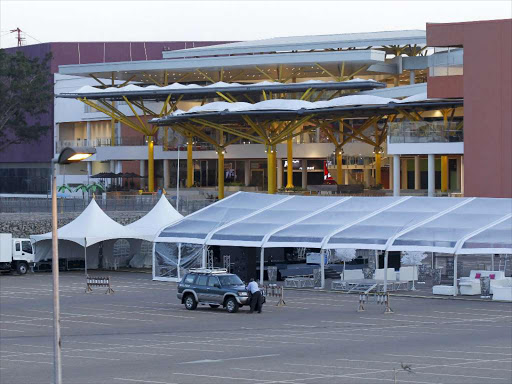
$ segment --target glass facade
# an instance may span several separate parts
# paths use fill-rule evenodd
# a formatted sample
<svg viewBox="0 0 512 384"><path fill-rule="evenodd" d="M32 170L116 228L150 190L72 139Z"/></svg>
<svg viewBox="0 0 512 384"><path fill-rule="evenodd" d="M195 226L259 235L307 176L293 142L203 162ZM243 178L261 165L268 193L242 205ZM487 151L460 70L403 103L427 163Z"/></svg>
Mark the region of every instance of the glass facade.
<svg viewBox="0 0 512 384"><path fill-rule="evenodd" d="M50 167L46 168L0 168L0 193L38 194L46 194L50 192L51 178L51 172Z"/></svg>

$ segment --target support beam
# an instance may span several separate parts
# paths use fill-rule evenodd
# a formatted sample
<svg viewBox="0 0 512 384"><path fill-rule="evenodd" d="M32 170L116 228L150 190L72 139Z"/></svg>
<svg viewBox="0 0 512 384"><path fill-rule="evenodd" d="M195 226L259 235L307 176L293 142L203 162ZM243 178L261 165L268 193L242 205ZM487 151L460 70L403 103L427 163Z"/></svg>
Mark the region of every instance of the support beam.
<svg viewBox="0 0 512 384"><path fill-rule="evenodd" d="M448 156L443 155L445 156L441 156L441 192L447 192L448 190Z"/></svg>
<svg viewBox="0 0 512 384"><path fill-rule="evenodd" d="M376 149L375 154L375 181L376 185L382 185L381 166L381 161L382 155L379 149Z"/></svg>
<svg viewBox="0 0 512 384"><path fill-rule="evenodd" d="M225 152L223 148L221 148L217 151L218 157L218 198L219 200L224 198L224 175L225 177L224 170L224 156Z"/></svg>
<svg viewBox="0 0 512 384"><path fill-rule="evenodd" d="M410 72L410 85L416 84L415 83L415 72L416 71L412 70Z"/></svg>
<svg viewBox="0 0 512 384"><path fill-rule="evenodd" d="M435 159L433 154L428 154L428 196L432 198L435 194Z"/></svg>
<svg viewBox="0 0 512 384"><path fill-rule="evenodd" d="M389 180L388 178L389 189L392 190L393 188L393 177L394 173L393 166L393 155L388 155L389 171Z"/></svg>
<svg viewBox="0 0 512 384"><path fill-rule="evenodd" d="M409 189L408 188L408 159L404 158L402 158L401 161L401 188L405 190Z"/></svg>
<svg viewBox="0 0 512 384"><path fill-rule="evenodd" d="M244 182L245 186L249 186L250 185L251 173L250 160L245 160L244 165Z"/></svg>
<svg viewBox="0 0 512 384"><path fill-rule="evenodd" d="M421 176L420 161L420 157L416 155L414 158L414 189L417 190L421 189Z"/></svg>
<svg viewBox="0 0 512 384"><path fill-rule="evenodd" d="M458 287L457 286L457 269L458 255L455 254L454 257L454 265L453 269L454 273L453 278L453 283L454 291L453 296L457 296Z"/></svg>
<svg viewBox="0 0 512 384"><path fill-rule="evenodd" d="M277 190L281 189L283 186L283 159L279 158L277 158Z"/></svg>
<svg viewBox="0 0 512 384"><path fill-rule="evenodd" d="M148 142L148 191L150 192L154 192L155 185L154 172L154 140L153 136L147 136Z"/></svg>
<svg viewBox="0 0 512 384"><path fill-rule="evenodd" d="M276 169L275 164L275 157L273 152L273 148L270 144L267 147L267 190L268 194L275 194L275 185L276 177L275 173Z"/></svg>
<svg viewBox="0 0 512 384"><path fill-rule="evenodd" d="M166 159L164 159L163 162L163 169L164 189L169 189L170 187L170 160Z"/></svg>
<svg viewBox="0 0 512 384"><path fill-rule="evenodd" d="M400 196L400 156L398 155L394 155L393 158L393 196Z"/></svg>
<svg viewBox="0 0 512 384"><path fill-rule="evenodd" d="M260 249L260 285L263 285L264 281L264 250L265 250L262 246Z"/></svg>
<svg viewBox="0 0 512 384"><path fill-rule="evenodd" d="M307 159L302 159L302 187L303 189L307 189Z"/></svg>
<svg viewBox="0 0 512 384"><path fill-rule="evenodd" d="M146 166L146 161L144 160L140 160L140 162L139 173L141 177L140 180L140 187L143 191L147 183L146 182L144 177L146 174L146 170L145 172Z"/></svg>
<svg viewBox="0 0 512 384"><path fill-rule="evenodd" d="M277 151L276 146L273 146L272 149L273 163L274 169L273 190L274 195L277 191L277 168L276 170L277 162Z"/></svg>
<svg viewBox="0 0 512 384"><path fill-rule="evenodd" d="M336 165L337 175L336 179L338 185L342 185L344 180L343 179L343 169L342 162L343 152L341 148L338 148L334 151L336 151Z"/></svg>
<svg viewBox="0 0 512 384"><path fill-rule="evenodd" d="M287 140L287 183L286 188L292 188L294 187L293 182L293 143L292 138L290 135Z"/></svg>
<svg viewBox="0 0 512 384"><path fill-rule="evenodd" d="M193 153L193 143L191 135L188 139L187 146L187 176L186 187L188 188L192 188L194 184L194 174Z"/></svg>

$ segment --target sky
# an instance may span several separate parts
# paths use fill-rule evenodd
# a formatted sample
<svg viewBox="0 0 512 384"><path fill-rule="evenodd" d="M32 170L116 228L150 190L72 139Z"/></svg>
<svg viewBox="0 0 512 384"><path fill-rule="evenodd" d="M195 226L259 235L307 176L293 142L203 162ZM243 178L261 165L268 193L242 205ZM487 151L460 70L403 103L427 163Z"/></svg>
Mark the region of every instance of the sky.
<svg viewBox="0 0 512 384"><path fill-rule="evenodd" d="M512 18L512 1L445 1L439 0L421 1L417 0L385 1L347 1L285 0L263 1L238 0L226 1L196 1L90 0L86 1L72 0L44 1L0 0L0 49L17 45L15 34L8 32L18 27L25 32L26 44L35 44L39 42L76 41L151 41L251 40L281 36L294 36L416 29L425 29L426 22L454 22Z"/></svg>

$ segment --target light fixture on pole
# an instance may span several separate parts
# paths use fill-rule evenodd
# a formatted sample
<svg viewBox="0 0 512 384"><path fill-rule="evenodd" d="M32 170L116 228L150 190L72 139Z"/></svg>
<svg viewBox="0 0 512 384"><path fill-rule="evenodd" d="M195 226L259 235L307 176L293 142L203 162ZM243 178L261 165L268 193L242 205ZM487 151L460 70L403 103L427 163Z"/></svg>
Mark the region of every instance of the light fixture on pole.
<svg viewBox="0 0 512 384"><path fill-rule="evenodd" d="M65 148L51 160L52 182L52 266L53 288L54 341L54 384L62 384L61 344L60 321L59 279L58 241L57 230L57 196L56 175L55 164L67 164L81 161L89 157L96 152L94 148L70 148Z"/></svg>

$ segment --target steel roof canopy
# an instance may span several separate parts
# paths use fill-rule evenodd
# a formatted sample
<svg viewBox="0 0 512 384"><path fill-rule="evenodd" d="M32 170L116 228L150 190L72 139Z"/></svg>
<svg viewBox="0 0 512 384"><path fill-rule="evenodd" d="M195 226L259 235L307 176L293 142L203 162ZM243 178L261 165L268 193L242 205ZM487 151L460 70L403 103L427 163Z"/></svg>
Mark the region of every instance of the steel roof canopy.
<svg viewBox="0 0 512 384"><path fill-rule="evenodd" d="M204 97L219 97L218 93L225 92L231 94L261 94L262 91L279 92L284 93L303 92L309 89L320 90L366 90L378 88L385 88L386 84L374 81L355 81L353 82L334 82L312 83L306 82L289 84L261 85L221 87L207 87L188 89L170 89L139 91L130 91L124 92L120 91L110 92L84 93L65 93L56 95L57 98L70 98L75 99L84 97L91 100L105 99L112 100L123 100L123 96L129 99L160 100L165 100L170 94L172 101L181 97L181 100L189 100L200 99Z"/></svg>
<svg viewBox="0 0 512 384"><path fill-rule="evenodd" d="M163 52L163 58L170 58L198 57L208 55L256 54L263 53L319 50L333 49L379 47L394 45L402 46L405 45L413 45L426 46L426 32L422 30L405 30L403 31L393 31L324 35L282 37L242 42L215 45L204 47L176 50Z"/></svg>
<svg viewBox="0 0 512 384"><path fill-rule="evenodd" d="M278 121L285 121L294 120L309 114L326 119L330 118L351 117L364 117L381 116L399 113L399 109L407 111L419 111L436 110L446 108L455 108L463 106L463 99L445 99L438 100L404 103L390 103L386 105L358 105L339 107L335 107L312 109L301 109L293 111L287 110L259 110L235 112L233 111L209 112L177 115L170 115L165 117L150 120L150 123L160 126L165 126L193 119L201 119L214 122L244 122L243 116L249 116L255 121L269 120Z"/></svg>

